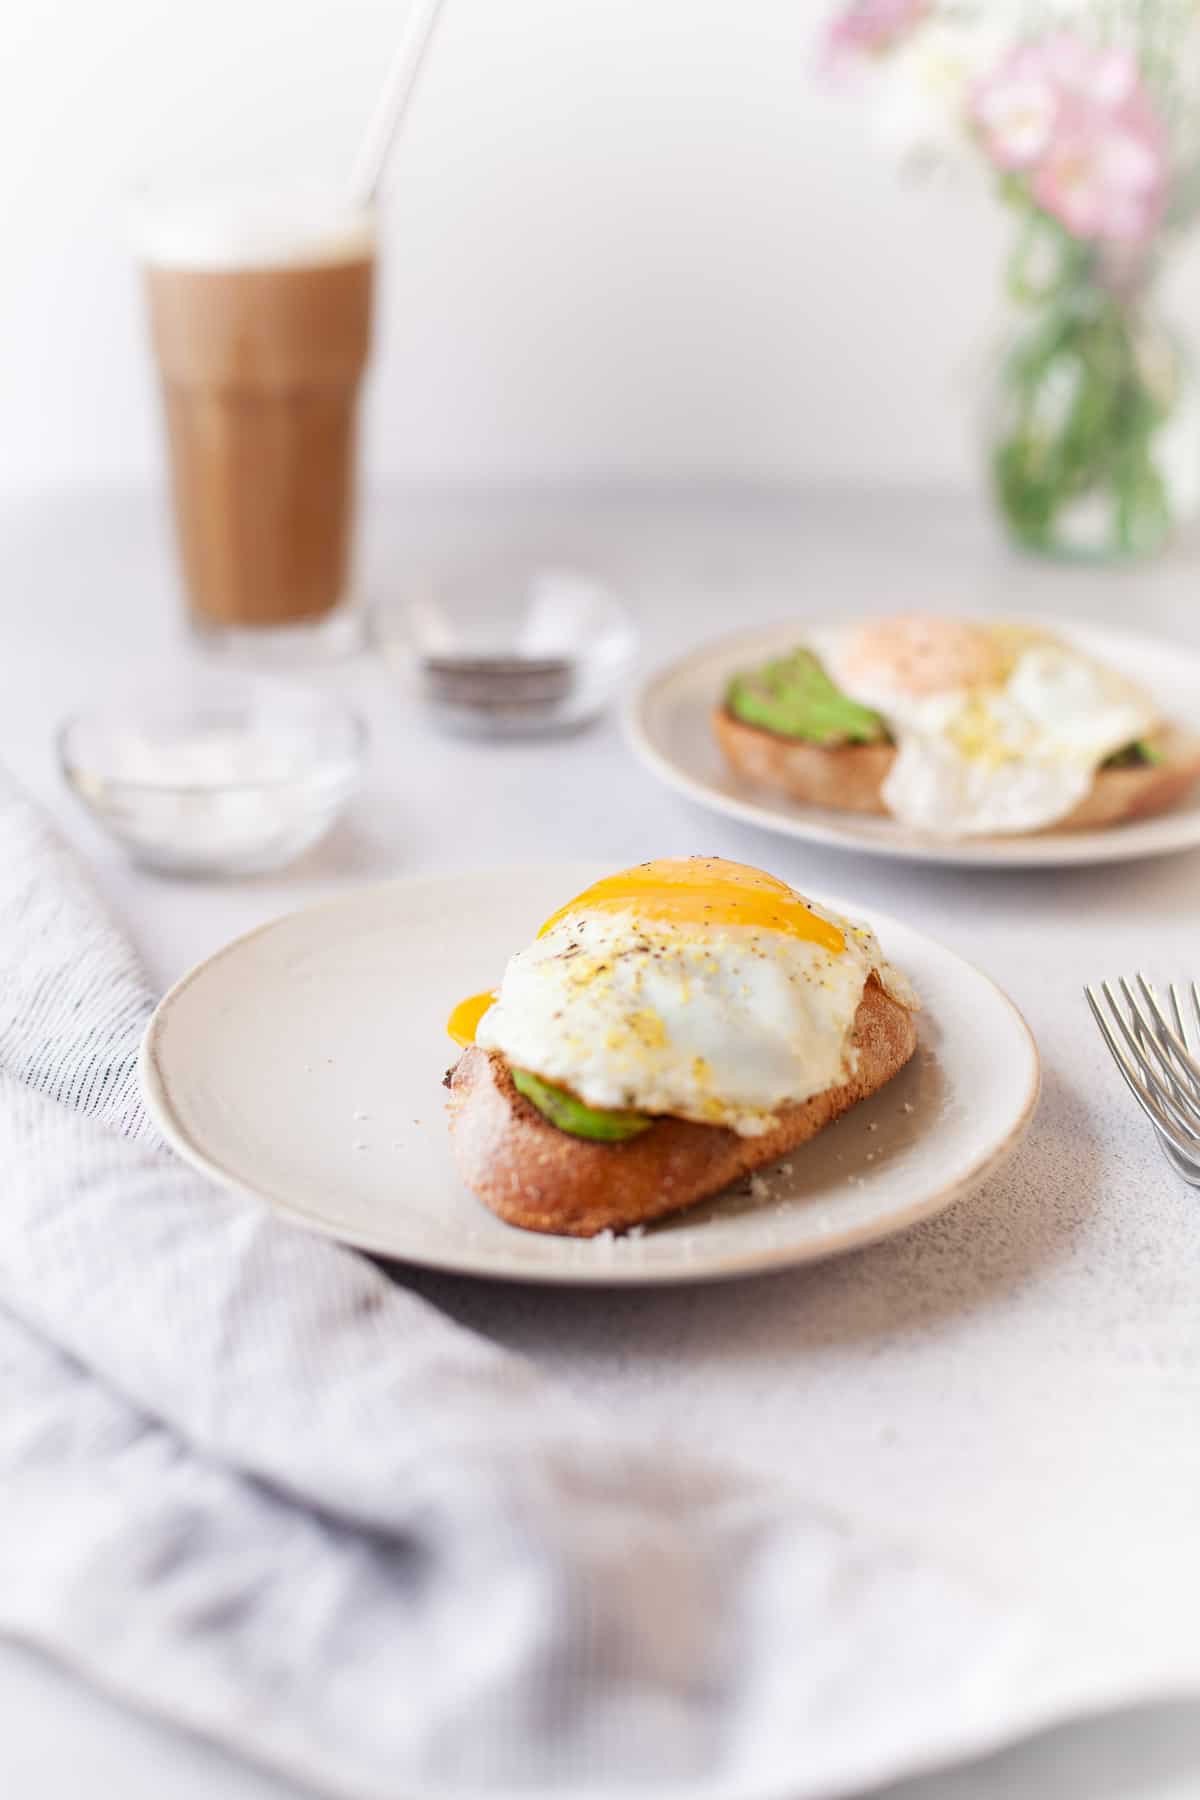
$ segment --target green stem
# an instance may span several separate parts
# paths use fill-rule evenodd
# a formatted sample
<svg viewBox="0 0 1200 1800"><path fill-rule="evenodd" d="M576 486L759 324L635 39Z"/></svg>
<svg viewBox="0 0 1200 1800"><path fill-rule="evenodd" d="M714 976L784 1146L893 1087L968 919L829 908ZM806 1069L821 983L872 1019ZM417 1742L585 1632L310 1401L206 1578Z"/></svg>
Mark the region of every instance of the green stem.
<svg viewBox="0 0 1200 1800"><path fill-rule="evenodd" d="M1156 546L1170 525L1168 493L1156 460L1157 434L1171 410L1173 394L1155 380L1142 352L1143 323L1137 301L1106 290L1098 279L1094 259L1075 245L1060 245L1056 278L1038 284L1028 279L1032 239L1027 228L1015 251L1009 282L1031 313L1029 325L1009 351L1003 369L1004 427L993 450L993 476L1000 505L1017 539L1042 550L1059 547L1066 509L1088 499L1107 509L1111 523L1110 548L1127 554Z"/></svg>

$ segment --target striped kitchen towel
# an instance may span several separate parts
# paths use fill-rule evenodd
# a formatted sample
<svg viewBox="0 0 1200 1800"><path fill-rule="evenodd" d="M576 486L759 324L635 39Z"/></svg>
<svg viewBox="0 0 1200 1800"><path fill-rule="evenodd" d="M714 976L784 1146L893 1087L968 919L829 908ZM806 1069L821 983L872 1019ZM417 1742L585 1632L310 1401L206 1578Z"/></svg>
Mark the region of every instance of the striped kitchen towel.
<svg viewBox="0 0 1200 1800"><path fill-rule="evenodd" d="M460 1328L364 1258L307 1235L188 1171L158 1143L137 1094L136 1050L152 1001L134 953L42 816L0 775L0 1558L0 1630L34 1643L118 1697L331 1794L363 1797L694 1796L792 1800L836 1794L987 1746L1033 1717L1047 1648L997 1597L927 1555L702 1456L642 1445L625 1424L586 1413L524 1362Z"/></svg>

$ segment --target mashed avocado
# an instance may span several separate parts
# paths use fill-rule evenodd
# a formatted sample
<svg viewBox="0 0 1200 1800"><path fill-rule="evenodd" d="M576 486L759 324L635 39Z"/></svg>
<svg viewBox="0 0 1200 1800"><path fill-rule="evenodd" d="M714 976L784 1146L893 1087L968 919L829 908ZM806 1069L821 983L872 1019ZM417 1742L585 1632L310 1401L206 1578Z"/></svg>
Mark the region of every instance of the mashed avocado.
<svg viewBox="0 0 1200 1800"><path fill-rule="evenodd" d="M1140 740L1109 757L1102 766L1107 769L1125 769L1160 765L1166 760L1162 751L1148 741Z"/></svg>
<svg viewBox="0 0 1200 1800"><path fill-rule="evenodd" d="M785 737L829 747L890 741L885 723L877 713L849 698L837 688L811 650L799 649L789 655L772 660L760 668L737 675L730 683L724 701L729 712L745 723ZM1136 741L1108 758L1102 766L1110 770L1157 766L1165 756L1152 742Z"/></svg>
<svg viewBox="0 0 1200 1800"><path fill-rule="evenodd" d="M564 1090L546 1083L527 1071L511 1069L513 1085L549 1122L568 1134L596 1141L615 1143L637 1136L649 1128L654 1120L635 1112L598 1110L589 1107Z"/></svg>
<svg viewBox="0 0 1200 1800"><path fill-rule="evenodd" d="M824 746L887 741L887 729L878 714L845 696L830 679L817 657L808 649L799 649L758 669L734 677L726 694L726 708L740 721L780 735Z"/></svg>

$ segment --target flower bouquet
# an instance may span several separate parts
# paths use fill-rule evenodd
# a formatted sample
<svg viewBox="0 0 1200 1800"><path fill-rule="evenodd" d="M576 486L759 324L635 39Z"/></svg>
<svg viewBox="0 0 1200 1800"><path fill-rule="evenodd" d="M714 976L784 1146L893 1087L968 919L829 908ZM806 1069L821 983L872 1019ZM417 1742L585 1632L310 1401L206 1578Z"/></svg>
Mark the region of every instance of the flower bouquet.
<svg viewBox="0 0 1200 1800"><path fill-rule="evenodd" d="M824 57L836 71L870 70L883 85L885 108L904 119L906 137L927 159L953 145L968 147L982 160L1017 225L1006 285L1018 319L1001 357L990 415L989 462L996 502L1012 535L1027 548L1059 554L1117 556L1155 551L1200 497L1200 394L1177 337L1161 325L1152 306L1152 288L1169 245L1200 211L1200 0L1076 0L1076 4L939 4L937 0L856 0L828 24Z"/></svg>

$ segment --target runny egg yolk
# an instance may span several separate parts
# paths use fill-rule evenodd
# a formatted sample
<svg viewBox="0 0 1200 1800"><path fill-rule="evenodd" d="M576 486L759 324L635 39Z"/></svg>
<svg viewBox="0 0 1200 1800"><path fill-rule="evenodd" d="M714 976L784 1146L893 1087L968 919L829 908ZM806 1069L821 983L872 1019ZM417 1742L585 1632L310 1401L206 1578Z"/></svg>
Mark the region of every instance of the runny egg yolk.
<svg viewBox="0 0 1200 1800"><path fill-rule="evenodd" d="M757 869L719 858L686 858L650 862L602 879L552 914L537 935L543 936L568 914L581 911L633 912L639 921L677 925L752 927L814 943L835 955L845 951L845 936L837 926L811 911L786 883ZM449 1036L464 1049L474 1043L479 1022L497 998L493 991L463 999L454 1009L446 1025Z"/></svg>
<svg viewBox="0 0 1200 1800"><path fill-rule="evenodd" d="M696 858L656 860L602 879L554 913L543 925L538 936L543 936L568 914L579 911L632 911L639 920L676 925L755 927L817 944L836 955L846 948L840 928L811 911L786 883L759 870L719 858Z"/></svg>
<svg viewBox="0 0 1200 1800"><path fill-rule="evenodd" d="M474 1043L478 1026L482 1018L498 997L494 991L474 995L460 1002L453 1010L447 1022L447 1031L452 1040L462 1048L467 1048Z"/></svg>

